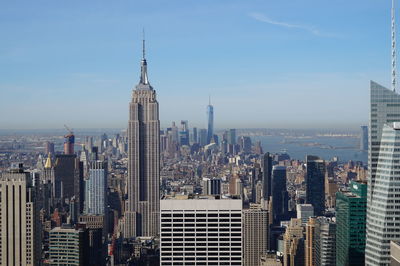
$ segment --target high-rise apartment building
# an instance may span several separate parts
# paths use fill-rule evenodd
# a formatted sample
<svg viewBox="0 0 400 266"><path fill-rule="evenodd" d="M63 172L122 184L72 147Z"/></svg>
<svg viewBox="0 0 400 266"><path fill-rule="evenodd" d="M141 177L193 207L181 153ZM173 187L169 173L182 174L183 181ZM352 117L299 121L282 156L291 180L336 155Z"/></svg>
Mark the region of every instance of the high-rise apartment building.
<svg viewBox="0 0 400 266"><path fill-rule="evenodd" d="M316 216L321 216L325 211L325 178L326 170L325 161L316 156L307 155L306 160L307 169L306 178L306 203L312 204L314 208L314 212Z"/></svg>
<svg viewBox="0 0 400 266"><path fill-rule="evenodd" d="M266 253L268 249L269 225L269 215L268 211L264 209L261 205L257 204L250 204L250 208L243 210L243 250L244 254L243 261L243 265L249 265L256 266L260 265L260 260L262 255Z"/></svg>
<svg viewBox="0 0 400 266"><path fill-rule="evenodd" d="M89 170L88 177L85 181L85 192L84 213L94 215L105 215L106 200L107 178L107 163L103 161L90 161L89 164Z"/></svg>
<svg viewBox="0 0 400 266"><path fill-rule="evenodd" d="M336 232L336 266L359 265L364 265L365 253L366 216L367 192L367 183L352 181L348 191L339 191L336 195L336 221L337 225Z"/></svg>
<svg viewBox="0 0 400 266"><path fill-rule="evenodd" d="M271 192L272 196L272 207L273 225L279 225L281 221L286 219L288 214L288 194L286 186L286 166L281 166L275 165L272 170Z"/></svg>
<svg viewBox="0 0 400 266"><path fill-rule="evenodd" d="M400 177L400 161L399 163L400 152L398 148L400 145L400 123L395 123L385 124L382 130L382 137L380 138L379 153L374 179L373 181L369 180L368 187L367 232L365 258L366 265L386 265L390 263L390 241L400 241L400 211L398 211L399 203L397 199L399 197L400 185L398 181ZM373 190L371 195L369 189Z"/></svg>
<svg viewBox="0 0 400 266"><path fill-rule="evenodd" d="M40 232L39 213L36 207L35 198L36 194L29 172L25 172L21 163L17 167L13 168L8 172L1 174L0 180L0 265L38 265L40 260Z"/></svg>
<svg viewBox="0 0 400 266"><path fill-rule="evenodd" d="M156 92L150 84L148 79L147 68L147 63L145 57L144 40L143 43L143 56L141 62L141 74L139 83L133 91L130 106L128 132L128 178L127 182L128 190L128 200L127 209L125 213L125 220L124 237L147 236L155 236L159 234L159 201L160 194L159 189L160 185L160 133L159 106L156 97Z"/></svg>
<svg viewBox="0 0 400 266"><path fill-rule="evenodd" d="M209 104L207 107L207 144L210 144L213 138L214 134L214 110L212 104L211 106L211 101L210 99Z"/></svg>
<svg viewBox="0 0 400 266"><path fill-rule="evenodd" d="M242 199L216 199L213 197L202 197L197 199L183 199L169 198L161 200L161 212L160 265L242 265L242 258L243 254L242 245Z"/></svg>

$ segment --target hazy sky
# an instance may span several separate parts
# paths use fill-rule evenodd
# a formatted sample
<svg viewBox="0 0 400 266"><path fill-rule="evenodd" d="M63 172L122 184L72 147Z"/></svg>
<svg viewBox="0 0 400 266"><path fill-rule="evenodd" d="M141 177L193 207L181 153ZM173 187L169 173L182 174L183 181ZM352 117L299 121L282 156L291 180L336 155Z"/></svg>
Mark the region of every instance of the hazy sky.
<svg viewBox="0 0 400 266"><path fill-rule="evenodd" d="M31 1L0 1L0 128L60 128L67 123L71 128L125 127L128 119L128 107L132 89L139 80L142 28L146 29L147 56L150 82L157 91L160 105L160 117L163 127L172 121L189 120L190 125L206 127L206 106L210 94L215 112L215 127L311 127L357 126L368 121L369 81L374 80L386 86L390 83L390 0L249 0L233 1L202 0L126 1Z"/></svg>

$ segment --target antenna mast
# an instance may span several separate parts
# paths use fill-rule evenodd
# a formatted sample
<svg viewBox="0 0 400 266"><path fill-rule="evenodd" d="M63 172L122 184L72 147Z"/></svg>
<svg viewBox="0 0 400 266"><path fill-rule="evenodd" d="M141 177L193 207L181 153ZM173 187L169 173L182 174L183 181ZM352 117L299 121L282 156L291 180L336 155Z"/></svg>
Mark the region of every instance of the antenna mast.
<svg viewBox="0 0 400 266"><path fill-rule="evenodd" d="M395 91L396 91L396 37L395 18L395 7L394 0L392 0L392 8L391 13L392 21L391 25L392 41L392 90Z"/></svg>

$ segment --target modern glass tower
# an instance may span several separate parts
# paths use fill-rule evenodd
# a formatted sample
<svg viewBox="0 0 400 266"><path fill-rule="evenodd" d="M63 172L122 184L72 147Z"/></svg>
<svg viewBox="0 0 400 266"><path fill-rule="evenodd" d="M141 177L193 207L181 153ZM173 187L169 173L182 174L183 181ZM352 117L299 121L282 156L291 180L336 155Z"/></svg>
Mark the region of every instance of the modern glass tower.
<svg viewBox="0 0 400 266"><path fill-rule="evenodd" d="M379 152L373 185L373 191L369 192L367 216L367 231L365 265L390 265L390 240L400 241L400 212L399 208L400 186L400 148L400 122L391 123L385 124L382 130L382 137L378 140L380 141Z"/></svg>
<svg viewBox="0 0 400 266"><path fill-rule="evenodd" d="M125 220L124 237L128 238L139 236L155 236L159 234L159 220L160 194L159 190L160 182L160 135L159 106L156 97L156 92L150 84L148 79L147 70L147 63L145 57L144 40L143 42L143 57L141 61L141 72L140 81L132 93L132 98L129 109L128 140L128 200L127 209L125 213Z"/></svg>
<svg viewBox="0 0 400 266"><path fill-rule="evenodd" d="M336 192L336 220L337 224L336 235L336 266L359 265L364 265L365 253L366 214L367 188L366 183L352 181L349 190Z"/></svg>
<svg viewBox="0 0 400 266"><path fill-rule="evenodd" d="M94 161L90 163L89 176L87 180L85 180L85 196L84 213L94 215L105 215L105 210L106 202L105 202L107 182L107 164L102 161Z"/></svg>
<svg viewBox="0 0 400 266"><path fill-rule="evenodd" d="M207 138L207 144L211 143L212 139L213 139L214 129L214 110L212 104L211 106L211 101L210 99L209 104L207 107L207 115L208 121Z"/></svg>
<svg viewBox="0 0 400 266"><path fill-rule="evenodd" d="M324 214L325 210L325 176L326 170L325 161L316 156L307 155L306 160L307 169L306 180L306 203L312 204L314 208L314 212L316 216L320 216Z"/></svg>

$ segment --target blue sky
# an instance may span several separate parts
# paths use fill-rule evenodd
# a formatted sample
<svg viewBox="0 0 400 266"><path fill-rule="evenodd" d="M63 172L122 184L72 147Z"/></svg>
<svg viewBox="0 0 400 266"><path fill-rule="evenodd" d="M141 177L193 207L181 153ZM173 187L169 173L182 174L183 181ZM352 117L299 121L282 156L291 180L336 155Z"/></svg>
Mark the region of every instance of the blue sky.
<svg viewBox="0 0 400 266"><path fill-rule="evenodd" d="M390 84L390 1L374 0L246 0L238 1L233 0L93 1L39 1L0 1L0 128L62 128L64 123L74 128L98 128L125 127L128 119L128 107L132 89L139 80L142 28L146 30L147 55L150 82L157 91L160 105L160 117L163 127L174 121L188 120L191 126L206 127L206 106L210 94L214 105L216 127L280 127L284 128L327 127L357 127L368 122L369 81L373 80L386 86Z"/></svg>

